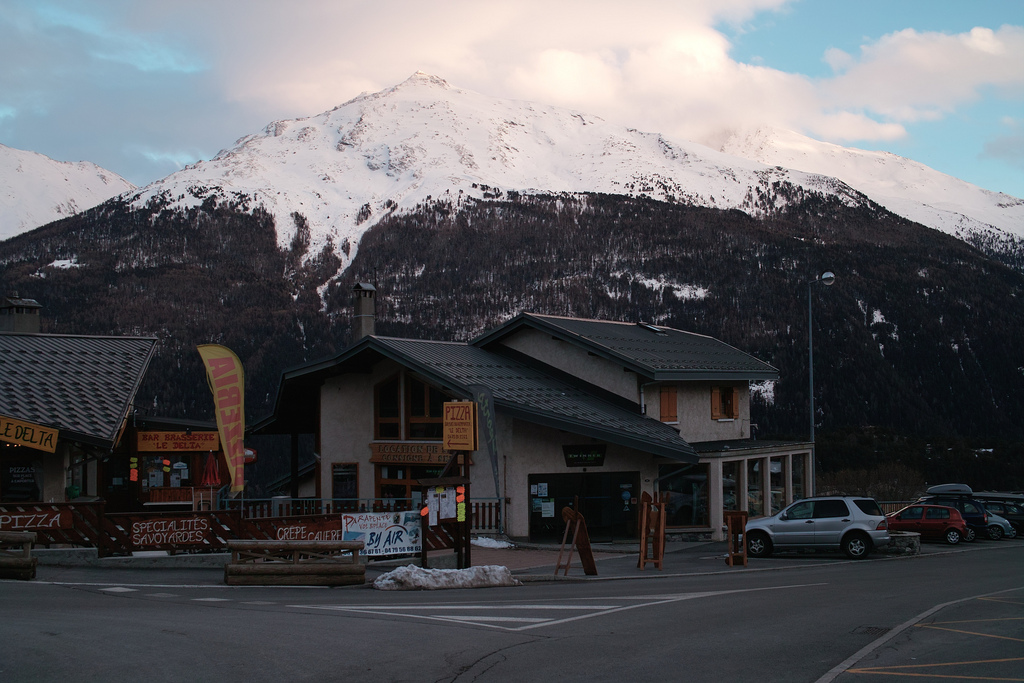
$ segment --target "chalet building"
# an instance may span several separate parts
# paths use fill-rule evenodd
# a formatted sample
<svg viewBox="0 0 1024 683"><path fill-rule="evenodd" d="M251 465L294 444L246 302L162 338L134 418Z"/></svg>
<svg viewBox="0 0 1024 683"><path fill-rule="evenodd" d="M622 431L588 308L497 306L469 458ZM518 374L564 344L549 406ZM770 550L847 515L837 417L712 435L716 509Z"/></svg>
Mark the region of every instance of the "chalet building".
<svg viewBox="0 0 1024 683"><path fill-rule="evenodd" d="M778 379L778 370L714 338L655 325L589 320L524 313L466 343L376 337L372 323L373 287L361 283L355 291L362 338L336 356L284 372L273 416L252 429L257 433L314 434L318 464L314 469L315 497L338 500L369 500L419 507L422 480L438 476L453 454L442 450L443 402L472 399L493 406L493 411L481 410L480 448L470 454L472 499L501 501L505 534L536 541L559 539L564 528L559 511L578 497L592 537L599 539L634 538L637 534L637 503L643 491L666 499L669 528L708 533L721 540L724 509L746 510L753 516L770 514L790 502L810 494L811 443L754 440L750 422L750 382ZM298 495L297 475L291 489Z"/></svg>
<svg viewBox="0 0 1024 683"><path fill-rule="evenodd" d="M0 503L58 503L82 496L104 496L101 467L122 437L139 386L154 352L156 340L149 338L87 336L13 333L0 331ZM38 319L38 305L32 310L19 299L14 312L1 316L13 321L23 314Z"/></svg>
<svg viewBox="0 0 1024 683"><path fill-rule="evenodd" d="M150 338L0 332L0 504L20 505L104 500L106 512L213 509L217 491L229 479L215 423L137 416L134 407L136 394L154 353L157 340ZM14 299L22 312L7 313L6 318L23 326L19 316L31 316L38 326L38 304L31 308L27 300Z"/></svg>

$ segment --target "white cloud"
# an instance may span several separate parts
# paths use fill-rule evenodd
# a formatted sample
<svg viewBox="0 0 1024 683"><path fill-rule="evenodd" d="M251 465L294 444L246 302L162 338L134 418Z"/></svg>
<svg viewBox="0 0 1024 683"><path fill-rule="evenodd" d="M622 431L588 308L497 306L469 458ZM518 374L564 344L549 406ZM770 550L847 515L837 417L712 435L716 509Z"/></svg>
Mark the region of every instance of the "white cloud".
<svg viewBox="0 0 1024 683"><path fill-rule="evenodd" d="M787 128L835 142L900 139L912 122L942 118L995 90L1002 97L1024 96L1024 27L977 28L957 35L907 29L868 40L854 53L832 48L821 54L833 73L821 79L733 59L721 22L742 23L765 11L799 11L799 4L786 0L523 0L513 3L391 1L299 0L286 6L275 0L177 0L173 3L49 0L40 15L32 2L15 0L0 22L0 60L20 68L0 70L0 118L5 126L49 126L69 134L86 121L112 121L111 130L89 129L87 134L115 139L128 127L138 130L135 139L115 145L159 170L188 156L152 150L217 149L275 119L314 115L360 94L397 84L419 69L443 77L454 85L494 96L527 99L574 108L619 124L710 143L726 129L765 125ZM12 115L31 107L66 113L60 120ZM147 143L149 156L137 153Z"/></svg>

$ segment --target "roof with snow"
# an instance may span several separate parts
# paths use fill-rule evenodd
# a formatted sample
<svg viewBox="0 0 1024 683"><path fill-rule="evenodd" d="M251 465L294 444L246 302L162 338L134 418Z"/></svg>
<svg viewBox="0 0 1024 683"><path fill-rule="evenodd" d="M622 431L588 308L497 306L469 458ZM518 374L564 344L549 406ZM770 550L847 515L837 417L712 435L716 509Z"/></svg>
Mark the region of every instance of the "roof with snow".
<svg viewBox="0 0 1024 683"><path fill-rule="evenodd" d="M511 335L525 328L537 329L619 364L654 381L690 380L779 380L779 371L772 366L719 340L703 335L645 323L629 323L523 313L472 341L472 345L489 349Z"/></svg>
<svg viewBox="0 0 1024 683"><path fill-rule="evenodd" d="M105 447L113 447L155 350L156 340L152 338L0 333L0 414L15 419L59 429L61 437Z"/></svg>

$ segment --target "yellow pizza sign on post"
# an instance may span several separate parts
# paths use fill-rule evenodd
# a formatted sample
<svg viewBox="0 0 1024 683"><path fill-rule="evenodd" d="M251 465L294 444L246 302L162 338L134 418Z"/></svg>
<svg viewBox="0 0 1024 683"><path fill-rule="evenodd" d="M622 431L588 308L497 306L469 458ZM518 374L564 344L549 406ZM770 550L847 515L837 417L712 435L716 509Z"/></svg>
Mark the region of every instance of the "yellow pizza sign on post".
<svg viewBox="0 0 1024 683"><path fill-rule="evenodd" d="M445 402L443 407L444 411L443 434L443 449L450 451L475 451L478 447L478 436L476 403L465 401L463 402Z"/></svg>

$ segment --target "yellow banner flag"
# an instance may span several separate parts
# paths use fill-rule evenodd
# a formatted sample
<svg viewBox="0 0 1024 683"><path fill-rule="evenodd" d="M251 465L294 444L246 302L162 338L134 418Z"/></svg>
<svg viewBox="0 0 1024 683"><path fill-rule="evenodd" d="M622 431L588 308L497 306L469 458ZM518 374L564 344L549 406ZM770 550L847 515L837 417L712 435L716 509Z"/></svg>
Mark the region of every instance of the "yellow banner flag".
<svg viewBox="0 0 1024 683"><path fill-rule="evenodd" d="M231 493L244 490L244 446L243 442L245 427L244 400L244 373L242 365L238 358L231 350L219 345L199 345L197 348L205 365L209 387L214 396L216 420L231 479Z"/></svg>

